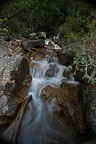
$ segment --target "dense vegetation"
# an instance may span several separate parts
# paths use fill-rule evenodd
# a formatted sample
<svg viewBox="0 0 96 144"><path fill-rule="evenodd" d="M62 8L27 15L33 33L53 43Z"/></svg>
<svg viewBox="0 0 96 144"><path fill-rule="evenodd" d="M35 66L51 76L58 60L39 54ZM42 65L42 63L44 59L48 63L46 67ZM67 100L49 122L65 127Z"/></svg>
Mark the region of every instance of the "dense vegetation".
<svg viewBox="0 0 96 144"><path fill-rule="evenodd" d="M28 33L33 32L46 31L48 35L49 34L55 34L59 31L61 31L64 35L63 39L68 45L68 50L74 52L74 56L75 55L73 64L75 68L75 70L74 75L78 69L83 73L82 78L87 80L87 82L91 82L93 85L96 81L96 47L95 49L96 43L96 9L94 5L88 1L84 0L33 0L13 0L9 1L6 1L6 3L2 4L0 12L1 14L1 19L5 19L6 17L7 21L6 19L3 26L8 27L9 32L11 32L18 33L27 37Z"/></svg>

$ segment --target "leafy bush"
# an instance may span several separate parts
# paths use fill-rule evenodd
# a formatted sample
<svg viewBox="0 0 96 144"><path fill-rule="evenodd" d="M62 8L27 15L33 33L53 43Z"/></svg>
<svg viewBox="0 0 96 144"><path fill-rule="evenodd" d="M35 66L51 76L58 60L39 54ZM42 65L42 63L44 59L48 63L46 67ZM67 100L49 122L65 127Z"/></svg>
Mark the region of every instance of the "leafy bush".
<svg viewBox="0 0 96 144"><path fill-rule="evenodd" d="M96 44L96 34L91 34L90 37L84 37L81 41L81 42L78 47L74 47L74 48L70 46L69 46L68 50L72 52L74 52L74 59L73 64L74 70L74 74L75 76L78 70L81 74L82 72L82 78L85 82L89 83L94 84L96 83L96 46L95 48Z"/></svg>
<svg viewBox="0 0 96 144"><path fill-rule="evenodd" d="M70 2L66 4L66 16L64 24L60 26L59 30L63 32L64 34L64 41L66 41L68 45L68 50L74 53L74 62L73 60L74 75L77 74L78 71L80 71L82 78L85 82L93 84L96 83L96 10L94 6L88 2L84 1L77 0L72 3L72 0L70 0Z"/></svg>
<svg viewBox="0 0 96 144"><path fill-rule="evenodd" d="M8 32L8 29L2 26L2 23L6 20L4 19L5 20L0 19L0 34L5 34L3 33Z"/></svg>

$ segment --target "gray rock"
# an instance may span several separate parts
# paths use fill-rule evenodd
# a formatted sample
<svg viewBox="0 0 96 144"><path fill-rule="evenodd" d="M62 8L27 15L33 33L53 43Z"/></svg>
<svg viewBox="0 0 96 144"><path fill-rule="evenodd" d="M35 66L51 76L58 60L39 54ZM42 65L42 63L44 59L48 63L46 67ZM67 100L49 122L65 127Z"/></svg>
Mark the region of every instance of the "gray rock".
<svg viewBox="0 0 96 144"><path fill-rule="evenodd" d="M13 40L9 42L11 43L11 44L16 47L16 46L20 45L19 44L17 41Z"/></svg>
<svg viewBox="0 0 96 144"><path fill-rule="evenodd" d="M18 107L19 103L18 97L24 99L24 95L25 93L24 89L26 88L27 92L30 85L27 84L30 83L31 83L31 78L29 74L29 66L27 60L23 57L19 55L15 56L7 57L3 57L1 60L0 58L0 126L1 126L7 122L5 121L1 121L2 117L6 116L7 117L13 117ZM21 96L20 94L23 89L23 93Z"/></svg>
<svg viewBox="0 0 96 144"><path fill-rule="evenodd" d="M11 53L10 49L5 45L3 41L0 40L0 58L4 57L5 56L9 56Z"/></svg>
<svg viewBox="0 0 96 144"><path fill-rule="evenodd" d="M81 90L81 94L82 102L85 114L86 124L87 122L87 127L89 128L90 132L92 132L96 137L96 84L94 85L88 85L84 84L83 86L82 84Z"/></svg>
<svg viewBox="0 0 96 144"><path fill-rule="evenodd" d="M39 40L30 40L23 42L22 41L22 45L25 51L26 50L30 50L28 49L39 47L37 48L44 47L45 41L41 39L37 39Z"/></svg>
<svg viewBox="0 0 96 144"><path fill-rule="evenodd" d="M36 33L32 33L30 34L29 35L29 39L34 40L38 39L37 38Z"/></svg>

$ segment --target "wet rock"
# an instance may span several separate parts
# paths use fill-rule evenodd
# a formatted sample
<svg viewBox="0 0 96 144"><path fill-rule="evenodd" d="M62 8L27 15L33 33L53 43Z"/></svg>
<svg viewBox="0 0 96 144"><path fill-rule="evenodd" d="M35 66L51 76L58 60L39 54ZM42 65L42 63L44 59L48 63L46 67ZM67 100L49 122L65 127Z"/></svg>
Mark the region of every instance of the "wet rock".
<svg viewBox="0 0 96 144"><path fill-rule="evenodd" d="M13 117L17 109L19 104L22 101L19 101L19 98L23 100L25 96L25 93L27 93L31 82L31 76L29 74L29 68L27 60L23 57L19 55L15 56L7 57L3 57L1 60L0 58L0 126L3 126L7 122L9 121L4 121L4 122L1 120L3 116L9 117ZM22 96L21 93L21 91L22 92ZM23 90L23 93L22 91Z"/></svg>
<svg viewBox="0 0 96 144"><path fill-rule="evenodd" d="M49 77L53 77L54 75L54 70L50 69L48 69L45 74L45 76Z"/></svg>
<svg viewBox="0 0 96 144"><path fill-rule="evenodd" d="M90 132L94 134L96 137L96 84L94 85L89 85L83 84L85 85L82 85L81 89L81 93L82 101L84 109L85 115L87 126L89 128Z"/></svg>
<svg viewBox="0 0 96 144"><path fill-rule="evenodd" d="M32 33L30 34L29 35L29 39L34 40L38 39L37 38L36 33Z"/></svg>
<svg viewBox="0 0 96 144"><path fill-rule="evenodd" d="M40 68L39 70L37 69L41 67L40 66L38 63L32 62L30 66L32 69L30 70L33 70L34 68L35 72L38 72L42 70Z"/></svg>
<svg viewBox="0 0 96 144"><path fill-rule="evenodd" d="M56 89L52 87L49 85L45 87L42 91L41 95L43 99L44 100L50 102L56 95Z"/></svg>
<svg viewBox="0 0 96 144"><path fill-rule="evenodd" d="M80 86L79 84L75 84L67 82L63 82L60 87L56 94L58 106L57 112L59 116L64 118L68 124L72 126L78 133L83 133L85 129L84 121L83 118L83 114L80 102L79 96Z"/></svg>
<svg viewBox="0 0 96 144"><path fill-rule="evenodd" d="M77 132L80 134L84 132L85 130L85 124L84 122L82 109L79 97L80 85L78 84L69 83L69 81L65 81L61 84L60 88L54 88L50 86L46 86L42 91L41 97L42 96L44 100L50 102L56 95L57 101L57 107L54 112L56 117L58 117L62 119L63 121L67 121L65 122L70 126Z"/></svg>
<svg viewBox="0 0 96 144"><path fill-rule="evenodd" d="M32 48L37 48L44 47L45 41L41 39L37 39L39 40L30 40L22 42L22 47L23 45L24 50L28 50Z"/></svg>
<svg viewBox="0 0 96 144"><path fill-rule="evenodd" d="M70 65L73 61L74 55L66 50L61 51L63 50L59 51L58 50L57 55L61 64L66 66Z"/></svg>
<svg viewBox="0 0 96 144"><path fill-rule="evenodd" d="M45 58L45 54L41 53L36 53L35 57L34 55L34 60L39 61L43 61L41 60Z"/></svg>
<svg viewBox="0 0 96 144"><path fill-rule="evenodd" d="M46 71L45 76L49 77L53 77L55 74L56 73L58 72L58 67L57 69L56 64L52 63L54 64L51 63L49 66L49 69Z"/></svg>
<svg viewBox="0 0 96 144"><path fill-rule="evenodd" d="M73 62L73 60L75 53L73 51L74 47L75 49L79 49L82 44L82 43L73 39L71 40L73 41L69 41L67 45L68 46L64 46L66 47L62 49L64 50L59 51L57 54L61 64L68 66L69 65ZM63 45L62 47L64 47ZM68 50L69 49L71 50Z"/></svg>

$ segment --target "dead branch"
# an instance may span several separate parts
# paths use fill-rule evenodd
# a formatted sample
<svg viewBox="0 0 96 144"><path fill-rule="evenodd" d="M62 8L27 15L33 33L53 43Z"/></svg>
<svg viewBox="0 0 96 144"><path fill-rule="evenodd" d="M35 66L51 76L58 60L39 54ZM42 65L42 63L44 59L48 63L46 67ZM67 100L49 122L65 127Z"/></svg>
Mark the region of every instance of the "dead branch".
<svg viewBox="0 0 96 144"><path fill-rule="evenodd" d="M29 96L29 97L25 99L21 106L20 110L16 118L16 121L15 126L13 131L12 140L12 144L17 144L20 130L23 117L25 110L28 104L32 99L32 96Z"/></svg>

